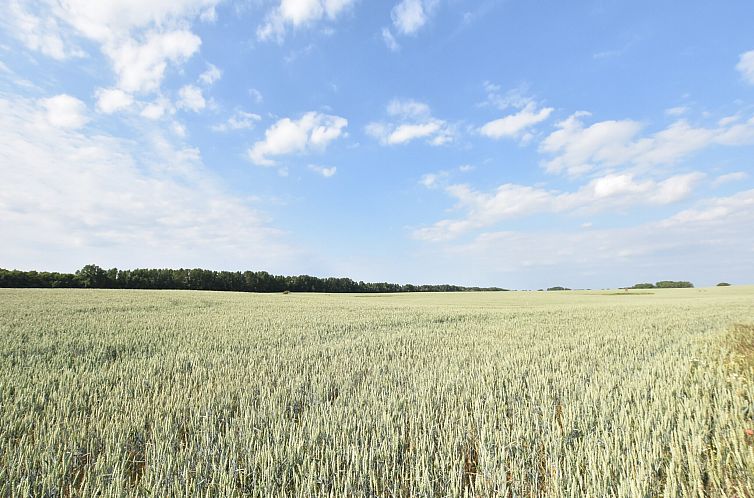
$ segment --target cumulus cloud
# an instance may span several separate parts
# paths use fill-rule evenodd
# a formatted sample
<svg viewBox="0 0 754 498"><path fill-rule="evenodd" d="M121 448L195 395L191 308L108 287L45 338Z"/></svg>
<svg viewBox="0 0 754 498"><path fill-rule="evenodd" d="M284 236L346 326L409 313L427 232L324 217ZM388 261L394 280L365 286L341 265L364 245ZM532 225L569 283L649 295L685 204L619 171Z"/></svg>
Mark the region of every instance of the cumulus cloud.
<svg viewBox="0 0 754 498"><path fill-rule="evenodd" d="M745 81L750 84L754 85L754 50L752 50L741 54L736 69L740 72Z"/></svg>
<svg viewBox="0 0 754 498"><path fill-rule="evenodd" d="M109 114L126 109L132 106L134 102L133 96L117 88L100 88L95 93L97 100L97 109L105 114Z"/></svg>
<svg viewBox="0 0 754 498"><path fill-rule="evenodd" d="M535 125L544 121L549 117L554 109L549 107L537 109L536 103L529 102L524 108L517 112L489 122L482 126L479 131L483 135L493 139L508 138L519 138L525 141L532 137L526 131Z"/></svg>
<svg viewBox="0 0 754 498"><path fill-rule="evenodd" d="M179 91L179 99L177 103L178 107L190 110L195 112L199 112L206 107L206 101L202 93L201 89L193 85L184 85Z"/></svg>
<svg viewBox="0 0 754 498"><path fill-rule="evenodd" d="M541 213L596 212L612 209L651 205L665 205L674 203L686 198L692 193L694 186L705 176L699 172L672 176L660 181L650 179L640 180L629 174L612 174L596 178L575 191L564 193L532 186L507 183L500 186L491 193L477 191L464 184L456 184L445 187L446 193L456 200L456 208L465 213L461 218L442 220L413 232L416 239L437 241L452 239L472 230L492 226L504 220L519 218Z"/></svg>
<svg viewBox="0 0 754 498"><path fill-rule="evenodd" d="M265 139L257 142L248 150L249 157L254 164L265 166L275 165L275 161L269 157L298 153L305 153L315 150L324 150L330 143L343 135L348 122L345 118L316 112L308 112L299 119L282 118L265 131Z"/></svg>
<svg viewBox="0 0 754 498"><path fill-rule="evenodd" d="M333 21L354 4L356 0L280 0L278 5L266 15L264 23L257 28L257 38L263 41L274 40L282 41L289 27L298 28L313 24L324 19Z"/></svg>
<svg viewBox="0 0 754 498"><path fill-rule="evenodd" d="M97 0L70 0L63 2L48 0L21 2L13 0L8 18L12 30L27 47L57 59L84 54L70 41L76 37L83 37L98 44L103 53L107 56L118 79L118 87L127 92L152 92L158 90L169 65L180 65L197 52L201 42L200 38L186 28L186 21L213 9L219 0L179 0L175 1L115 0L104 2Z"/></svg>
<svg viewBox="0 0 754 498"><path fill-rule="evenodd" d="M73 127L64 129L38 116L39 103L23 98L0 98L0 147L4 152L0 160L4 188L0 190L0 230L7 235L0 247L0 259L12 267L36 267L72 269L92 261L120 266L227 267L229 261L240 267L274 267L292 251L283 241L282 233L268 225L267 217L243 199L227 191L205 168L198 150L174 143L152 128L145 128L133 139L123 140L98 130L90 131Z"/></svg>
<svg viewBox="0 0 754 498"><path fill-rule="evenodd" d="M391 9L392 30L388 27L383 27L381 33L383 41L390 51L395 52L399 50L400 46L396 39L396 35L410 36L414 36L426 25L438 4L438 0L402 0Z"/></svg>
<svg viewBox="0 0 754 498"><path fill-rule="evenodd" d="M155 101L145 104L140 114L141 116L151 120L155 120L159 119L164 116L168 112L172 112L172 107L170 103L166 98L160 98Z"/></svg>
<svg viewBox="0 0 754 498"><path fill-rule="evenodd" d="M417 139L426 139L430 145L442 145L453 140L453 129L446 121L432 117L430 108L427 104L411 100L405 100L395 99L387 105L387 114L395 120L391 122L373 122L368 124L365 129L366 133L379 141L384 145L396 145L408 143Z"/></svg>
<svg viewBox="0 0 754 498"><path fill-rule="evenodd" d="M199 77L199 81L204 84L208 86L213 84L217 81L222 77L222 71L216 66L212 64L208 64L207 68Z"/></svg>
<svg viewBox="0 0 754 498"><path fill-rule="evenodd" d="M326 178L330 178L330 177L334 176L337 170L336 167L327 167L318 165L310 164L308 167L310 170Z"/></svg>
<svg viewBox="0 0 754 498"><path fill-rule="evenodd" d="M391 17L393 25L397 32L404 35L414 35L427 23L432 12L437 4L437 0L402 0L394 6L391 12Z"/></svg>
<svg viewBox="0 0 754 498"><path fill-rule="evenodd" d="M580 175L601 168L612 168L620 166L631 166L647 168L659 165L671 165L712 144L735 145L754 143L754 118L742 123L728 121L715 128L696 127L683 120L679 120L652 134L641 136L643 124L632 120L608 120L585 126L583 120L590 113L579 112L558 123L556 131L552 132L540 145L540 151L553 156L545 161L544 165L547 171L553 173L565 172L571 175Z"/></svg>
<svg viewBox="0 0 754 498"><path fill-rule="evenodd" d="M119 79L118 84L123 90L131 92L151 92L157 90L160 86L169 63L180 65L197 52L201 44L200 38L188 30L177 30L164 33L150 33L142 44L130 39L113 46L108 45L104 49L105 53L110 57L115 71Z"/></svg>
<svg viewBox="0 0 754 498"><path fill-rule="evenodd" d="M81 100L66 94L61 94L56 96L39 100L39 104L45 111L47 121L54 127L75 129L84 126L89 120L87 113L86 105Z"/></svg>
<svg viewBox="0 0 754 498"><path fill-rule="evenodd" d="M238 110L231 116L230 116L226 122L215 125L211 128L215 131L222 132L235 130L248 129L253 128L255 124L261 120L261 116L257 114L247 112Z"/></svg>

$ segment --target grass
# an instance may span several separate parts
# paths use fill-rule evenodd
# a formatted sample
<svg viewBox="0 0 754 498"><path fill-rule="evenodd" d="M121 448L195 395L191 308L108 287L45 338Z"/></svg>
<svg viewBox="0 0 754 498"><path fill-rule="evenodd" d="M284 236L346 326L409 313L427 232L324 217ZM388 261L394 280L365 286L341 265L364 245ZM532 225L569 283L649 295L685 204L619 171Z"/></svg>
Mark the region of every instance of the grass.
<svg viewBox="0 0 754 498"><path fill-rule="evenodd" d="M751 375L754 364L754 287L662 290L621 301L601 291L378 295L250 294L164 291L0 290L0 495L49 496L110 495L341 496L752 496L754 481L754 389Z"/></svg>

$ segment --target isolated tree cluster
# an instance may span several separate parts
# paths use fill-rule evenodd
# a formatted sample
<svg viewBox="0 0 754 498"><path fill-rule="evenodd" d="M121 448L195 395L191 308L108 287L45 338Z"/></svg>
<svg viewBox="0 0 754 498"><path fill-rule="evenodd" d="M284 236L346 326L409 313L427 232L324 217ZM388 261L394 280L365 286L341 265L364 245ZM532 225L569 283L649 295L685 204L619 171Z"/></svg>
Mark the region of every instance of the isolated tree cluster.
<svg viewBox="0 0 754 498"><path fill-rule="evenodd" d="M686 281L659 281L653 284L651 283L639 283L632 286L631 289L651 289L674 288L693 288L694 286L692 282Z"/></svg>

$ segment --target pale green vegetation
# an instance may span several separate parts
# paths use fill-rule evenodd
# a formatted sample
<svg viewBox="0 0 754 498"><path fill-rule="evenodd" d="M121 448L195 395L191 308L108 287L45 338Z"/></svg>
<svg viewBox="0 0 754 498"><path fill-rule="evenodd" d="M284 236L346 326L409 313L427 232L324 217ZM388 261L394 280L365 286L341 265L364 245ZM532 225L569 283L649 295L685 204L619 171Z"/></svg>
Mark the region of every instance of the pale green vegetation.
<svg viewBox="0 0 754 498"><path fill-rule="evenodd" d="M639 497L752 496L754 477L754 393L751 381L752 328L733 324L754 324L754 287L731 287L710 289L658 289L649 294L598 292L363 295L255 294L166 291L0 290L0 496L152 495L165 496L497 496Z"/></svg>

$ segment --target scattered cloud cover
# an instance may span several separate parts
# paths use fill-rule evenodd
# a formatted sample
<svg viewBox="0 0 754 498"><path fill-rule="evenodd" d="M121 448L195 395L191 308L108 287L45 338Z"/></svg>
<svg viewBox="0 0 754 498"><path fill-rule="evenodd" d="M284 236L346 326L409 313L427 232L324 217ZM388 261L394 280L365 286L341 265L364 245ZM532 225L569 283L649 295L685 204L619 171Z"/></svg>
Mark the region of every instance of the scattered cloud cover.
<svg viewBox="0 0 754 498"><path fill-rule="evenodd" d="M741 74L745 81L750 84L754 85L754 50L750 50L740 55L739 61L736 67Z"/></svg>
<svg viewBox="0 0 754 498"><path fill-rule="evenodd" d="M95 92L97 100L97 110L106 114L110 114L127 109L134 104L134 99L132 95L116 88L100 88Z"/></svg>
<svg viewBox="0 0 754 498"><path fill-rule="evenodd" d="M639 180L630 174L613 174L595 178L574 192L558 192L528 185L506 184L501 185L491 193L479 192L464 184L454 184L446 186L444 191L456 201L456 208L465 212L463 217L455 219L445 219L415 231L414 235L417 239L436 241L453 239L470 231L492 226L502 221L544 213L598 212L615 209L670 204L684 199L690 195L695 185L705 176L700 172L673 176L659 181L649 179ZM423 185L431 187L436 184L436 177L426 177Z"/></svg>
<svg viewBox="0 0 754 498"><path fill-rule="evenodd" d="M747 172L739 171L721 175L714 179L712 183L713 187L718 187L725 184L741 181L746 179L750 176Z"/></svg>
<svg viewBox="0 0 754 498"><path fill-rule="evenodd" d="M208 64L207 68L199 77L200 82L207 86L212 85L219 80L222 76L222 71L218 67L213 64Z"/></svg>
<svg viewBox="0 0 754 498"><path fill-rule="evenodd" d="M411 100L394 99L387 105L387 113L394 121L387 122L383 121L369 123L365 129L366 133L384 145L398 145L405 144L418 139L425 139L431 145L443 145L452 141L454 137L454 132L452 128L446 121L434 118L428 105L424 103Z"/></svg>
<svg viewBox="0 0 754 498"><path fill-rule="evenodd" d="M383 41L390 51L396 52L400 50L400 46L395 37L392 33L388 27L383 27L381 32Z"/></svg>
<svg viewBox="0 0 754 498"><path fill-rule="evenodd" d="M735 282L753 262L754 232L740 232L739 227L754 223L754 191L748 190L730 197L704 201L684 215L629 226L597 227L590 223L588 229L572 230L561 228L547 230L486 232L467 242L446 247L442 262L457 262L459 272L493 272L506 281L539 282L525 287L531 289L570 282L583 282L583 287L600 288L600 275L615 274L615 267L629 268L630 272L621 274L615 286L662 279L681 280L691 275L711 285L729 274Z"/></svg>
<svg viewBox="0 0 754 498"><path fill-rule="evenodd" d="M42 99L39 101L42 108L45 110L46 118L50 125L59 128L79 128L85 125L89 120L85 103L75 97L65 94L61 94L53 97Z"/></svg>
<svg viewBox="0 0 754 498"><path fill-rule="evenodd" d="M207 104L200 88L193 85L184 85L179 91L179 99L177 103L178 107L181 108L190 110L194 112L198 112L205 108Z"/></svg>
<svg viewBox="0 0 754 498"><path fill-rule="evenodd" d="M2 171L4 187L0 192L0 230L13 235L13 243L0 247L0 258L16 266L38 268L48 252L56 253L55 265L73 269L94 261L104 265L173 267L194 265L196 255L219 266L276 265L293 251L283 240L283 233L268 226L265 217L247 202L228 192L207 172L197 149L173 143L158 131L146 129L136 143L99 132L90 133L79 128L81 121L70 117L71 108L80 111L80 102L65 95L39 102L20 98L0 98L0 143L3 147ZM61 105L68 114L63 120L38 120L39 111L60 110Z"/></svg>
<svg viewBox="0 0 754 498"><path fill-rule="evenodd" d="M213 125L212 128L215 131L222 132L247 129L253 128L257 122L261 121L262 117L257 114L237 110L228 118L226 122Z"/></svg>
<svg viewBox="0 0 754 498"><path fill-rule="evenodd" d="M732 145L750 143L754 137L754 120L712 128L694 126L685 120L679 120L656 132L645 136L639 136L644 127L642 123L630 119L601 121L585 126L583 119L591 114L584 112L577 112L557 124L557 128L540 145L540 151L553 156L544 162L546 170L551 173L565 173L578 176L600 168L611 168L629 165L647 168L659 165L672 165L713 144Z"/></svg>
<svg viewBox="0 0 754 498"><path fill-rule="evenodd" d="M437 4L437 0L402 0L394 6L391 12L391 17L393 25L397 32L404 35L415 35L427 22L430 14Z"/></svg>
<svg viewBox="0 0 754 498"><path fill-rule="evenodd" d="M295 153L307 153L313 151L322 151L333 141L344 135L348 122L345 118L316 112L308 112L297 120L286 118L281 119L266 130L264 139L255 143L248 151L248 156L253 163L262 166L272 166L276 164L270 156L280 156Z"/></svg>
<svg viewBox="0 0 754 498"><path fill-rule="evenodd" d="M399 51L400 47L395 35L410 36L415 36L427 24L437 7L439 0L400 0L392 9L390 13L392 24L392 29L389 27L383 27L381 32L383 41L390 51Z"/></svg>
<svg viewBox="0 0 754 498"><path fill-rule="evenodd" d="M123 91L149 93L159 89L169 65L180 66L198 51L202 40L188 29L184 28L186 21L214 8L218 0L180 0L169 2L157 2L121 0L102 2L95 0L72 0L64 2L54 2L50 0L28 1L12 0L9 19L5 21L11 31L28 48L59 60L86 55L74 40L82 38L99 45L102 52L108 59L117 78L117 86Z"/></svg>
<svg viewBox="0 0 754 498"><path fill-rule="evenodd" d="M329 178L335 175L337 168L333 166L334 167L328 167L312 164L308 165L308 167L310 170L326 178Z"/></svg>
<svg viewBox="0 0 754 498"><path fill-rule="evenodd" d="M277 6L267 13L264 23L257 28L257 38L262 41L273 40L280 42L284 39L287 30L291 28L295 29L311 25L322 20L335 20L354 4L356 0L280 0Z"/></svg>
<svg viewBox="0 0 754 498"><path fill-rule="evenodd" d="M459 1L255 0L225 3L218 0L9 0L0 21L0 230L9 235L0 247L2 266L71 270L87 262L116 266L206 266L218 269L247 268L384 280L511 286L593 283L626 284L625 278L641 280L713 278L754 280L753 184L754 110L754 50L741 41L754 7L743 1L720 10L712 5L683 10L661 5L632 15L644 31L628 39L620 33L633 32L611 4L600 7L616 21L615 38L582 39L595 12L580 4L561 11L562 21L541 31L534 6L484 0L474 7ZM679 48L680 26L700 25L717 41L690 57ZM578 73L562 70L579 63Z"/></svg>
<svg viewBox="0 0 754 498"><path fill-rule="evenodd" d="M524 142L528 142L533 136L528 130L535 125L544 121L550 116L554 109L549 107L537 109L536 104L529 102L525 107L517 112L486 123L478 130L481 134L492 139L509 138L519 139Z"/></svg>

